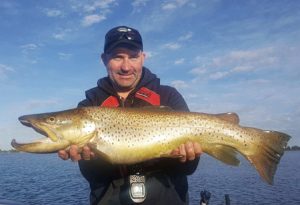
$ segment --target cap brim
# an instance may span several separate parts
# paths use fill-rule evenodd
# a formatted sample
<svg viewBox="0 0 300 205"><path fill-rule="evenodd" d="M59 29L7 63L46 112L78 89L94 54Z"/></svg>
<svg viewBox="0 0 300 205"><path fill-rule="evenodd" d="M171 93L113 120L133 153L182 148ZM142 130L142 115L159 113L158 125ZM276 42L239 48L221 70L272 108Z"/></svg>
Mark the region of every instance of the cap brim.
<svg viewBox="0 0 300 205"><path fill-rule="evenodd" d="M133 41L123 40L119 40L121 41L118 41L114 43L113 43L103 51L106 53L108 53L117 48L126 48L132 50L143 50L142 46L139 44Z"/></svg>

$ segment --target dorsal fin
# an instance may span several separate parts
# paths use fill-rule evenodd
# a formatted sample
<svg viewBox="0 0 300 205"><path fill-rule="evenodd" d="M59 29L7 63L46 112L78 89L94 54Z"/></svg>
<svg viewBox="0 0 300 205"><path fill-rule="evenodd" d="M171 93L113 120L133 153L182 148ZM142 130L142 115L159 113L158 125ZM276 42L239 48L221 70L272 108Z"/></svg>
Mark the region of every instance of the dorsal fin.
<svg viewBox="0 0 300 205"><path fill-rule="evenodd" d="M226 113L222 113L213 115L221 119L235 124L239 124L239 117L236 113L230 112Z"/></svg>

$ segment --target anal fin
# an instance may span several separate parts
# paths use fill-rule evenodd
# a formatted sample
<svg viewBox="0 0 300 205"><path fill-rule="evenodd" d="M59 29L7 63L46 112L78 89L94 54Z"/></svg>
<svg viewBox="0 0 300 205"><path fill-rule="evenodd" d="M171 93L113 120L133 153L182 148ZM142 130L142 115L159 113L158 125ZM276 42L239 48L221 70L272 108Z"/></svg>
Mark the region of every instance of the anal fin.
<svg viewBox="0 0 300 205"><path fill-rule="evenodd" d="M210 147L208 150L205 150L206 153L219 160L226 164L234 166L238 166L240 162L238 158L237 157L237 150L229 146L222 145L218 144L211 146Z"/></svg>

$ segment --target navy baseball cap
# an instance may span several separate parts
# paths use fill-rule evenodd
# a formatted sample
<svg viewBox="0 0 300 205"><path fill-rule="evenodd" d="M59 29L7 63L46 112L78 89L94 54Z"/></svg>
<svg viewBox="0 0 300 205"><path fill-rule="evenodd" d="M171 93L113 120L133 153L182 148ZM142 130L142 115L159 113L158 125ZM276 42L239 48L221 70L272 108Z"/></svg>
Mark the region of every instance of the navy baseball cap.
<svg viewBox="0 0 300 205"><path fill-rule="evenodd" d="M115 48L119 47L123 47L131 49L143 50L143 47L142 38L140 34L136 29L125 26L120 26L113 28L106 33L105 38L104 49L104 53L108 53L114 49Z"/></svg>

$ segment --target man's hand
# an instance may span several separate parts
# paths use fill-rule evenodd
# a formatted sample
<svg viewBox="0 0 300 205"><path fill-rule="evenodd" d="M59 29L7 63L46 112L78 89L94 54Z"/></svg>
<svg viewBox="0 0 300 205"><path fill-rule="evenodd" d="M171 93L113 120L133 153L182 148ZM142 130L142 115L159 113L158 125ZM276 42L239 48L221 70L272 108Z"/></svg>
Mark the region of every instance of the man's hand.
<svg viewBox="0 0 300 205"><path fill-rule="evenodd" d="M88 146L84 146L81 151L79 149L77 145L71 145L69 150L60 150L58 153L58 155L61 159L66 160L70 159L75 162L81 160L81 159L88 160L89 160L95 157L95 155L90 149Z"/></svg>
<svg viewBox="0 0 300 205"><path fill-rule="evenodd" d="M183 162L194 160L195 158L200 156L203 152L201 147L199 143L195 142L190 142L190 141L183 144L182 144L176 149L172 151L172 155L176 156L180 155L181 157L179 158L180 162L185 163Z"/></svg>

